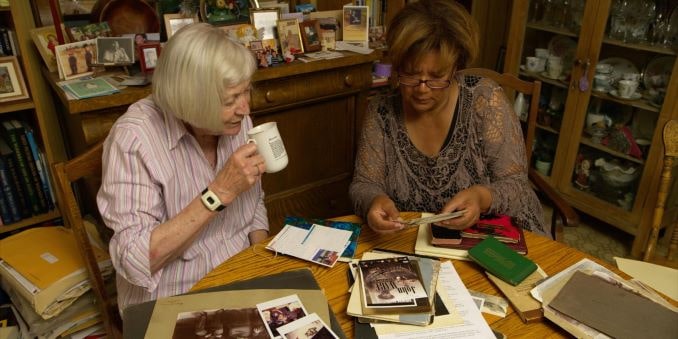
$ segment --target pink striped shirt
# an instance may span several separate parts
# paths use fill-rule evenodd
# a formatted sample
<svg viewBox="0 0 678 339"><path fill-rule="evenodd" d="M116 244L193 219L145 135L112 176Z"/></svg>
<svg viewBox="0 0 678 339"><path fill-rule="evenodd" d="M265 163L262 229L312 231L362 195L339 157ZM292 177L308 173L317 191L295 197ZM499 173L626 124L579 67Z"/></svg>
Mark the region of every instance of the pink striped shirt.
<svg viewBox="0 0 678 339"><path fill-rule="evenodd" d="M109 245L110 254L116 271L119 308L123 310L130 305L186 292L200 279L225 260L250 246L248 234L256 230L268 230L268 221L263 200L264 194L260 182L239 196L205 226L195 241L181 257L169 263L152 275L150 271L149 248L151 231L158 225L174 217L214 179L217 171L209 165L194 137L188 132L182 122L174 117L162 113L149 96L130 106L127 112L116 121L104 145L102 182L97 198L98 207L105 223L114 233ZM221 169L235 150L246 142L246 131L252 127L252 120L246 116L240 133L235 136L221 136L219 140L216 169Z"/></svg>

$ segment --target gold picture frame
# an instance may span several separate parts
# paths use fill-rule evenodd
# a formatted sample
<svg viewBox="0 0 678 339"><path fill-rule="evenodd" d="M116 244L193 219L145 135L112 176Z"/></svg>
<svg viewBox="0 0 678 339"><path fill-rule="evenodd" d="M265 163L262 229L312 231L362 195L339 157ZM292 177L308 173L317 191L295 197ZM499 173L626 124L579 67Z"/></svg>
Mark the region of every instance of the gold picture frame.
<svg viewBox="0 0 678 339"><path fill-rule="evenodd" d="M7 57L0 57L0 102L6 102L30 98L29 97L28 92L18 60L15 56L11 56Z"/></svg>
<svg viewBox="0 0 678 339"><path fill-rule="evenodd" d="M49 26L39 27L30 30L30 34L33 41L47 68L51 72L58 72L58 67L55 52L55 48L58 44L56 31L54 24ZM62 24L61 27L63 36L66 40L68 36L64 25ZM69 41L65 41L67 44Z"/></svg>
<svg viewBox="0 0 678 339"><path fill-rule="evenodd" d="M293 55L298 54L304 53L303 44L299 27L298 21L295 17L294 19L288 19L278 20L277 25L279 38L280 42L281 50L283 56L289 53Z"/></svg>
<svg viewBox="0 0 678 339"><path fill-rule="evenodd" d="M174 34L181 28L187 25L198 22L200 21L197 15L190 17L186 17L181 14L177 13L171 14L164 14L163 16L165 28L166 35L168 39Z"/></svg>

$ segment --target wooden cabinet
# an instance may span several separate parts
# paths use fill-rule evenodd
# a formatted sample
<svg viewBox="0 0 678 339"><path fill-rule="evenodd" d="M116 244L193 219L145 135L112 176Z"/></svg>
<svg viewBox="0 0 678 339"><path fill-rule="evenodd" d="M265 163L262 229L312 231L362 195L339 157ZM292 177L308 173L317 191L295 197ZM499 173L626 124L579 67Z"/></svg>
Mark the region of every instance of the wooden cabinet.
<svg viewBox="0 0 678 339"><path fill-rule="evenodd" d="M537 134L532 159L543 161L538 166L544 170L546 179L576 208L635 236L631 255L638 257L644 246L651 221L661 169L660 163L663 150L661 135L662 128L669 119L678 117L678 101L674 95L667 95L662 103L656 96L656 88L665 88L666 93L678 93L678 66L675 47L647 42L649 25L658 11L669 11L658 5L652 10L653 1L570 1L566 8L557 1L513 0L506 58L504 71L543 81L540 116L536 125ZM615 83L601 91L593 90L597 64L613 64L614 78L630 72L640 74L639 99L620 99ZM563 75L552 80L546 72L528 72L525 66L527 56L535 56L535 48L545 48L565 59ZM633 141L645 138L650 144L641 147L642 155L637 153ZM620 9L616 4L625 3L635 7ZM545 160L552 160L550 170L542 165ZM611 20L620 20L626 24L618 26L619 21L611 24Z"/></svg>
<svg viewBox="0 0 678 339"><path fill-rule="evenodd" d="M34 23L30 3L24 0L11 0L9 8L0 6L0 20L3 26L7 25L15 31L20 54L18 58L23 75L30 95L30 99L0 103L0 119L15 117L27 121L32 127L39 146L45 154L48 165L57 162L62 161L66 158L64 145L54 104L48 86L40 74L42 60L31 39L29 32L34 27ZM10 232L18 229L48 221L60 217L58 208L46 213L21 220L15 223L0 226L0 233ZM48 170L51 178L51 166Z"/></svg>
<svg viewBox="0 0 678 339"><path fill-rule="evenodd" d="M358 127L366 107L367 93L372 83L371 68L377 54L363 55L347 52L345 57L308 63L294 62L290 64L258 70L254 75L251 102L252 117L255 124L271 121L277 121L289 158L289 163L286 169L274 174L264 174L263 181L270 224L272 233L279 231L286 215L323 218L354 213L348 198L348 186L352 177ZM97 141L104 137L117 117L123 113L131 103L150 94L150 86L139 88L128 88L115 95L72 101L68 101L61 90L55 85L56 74L45 73L62 102L62 121L67 128L73 155L78 154Z"/></svg>

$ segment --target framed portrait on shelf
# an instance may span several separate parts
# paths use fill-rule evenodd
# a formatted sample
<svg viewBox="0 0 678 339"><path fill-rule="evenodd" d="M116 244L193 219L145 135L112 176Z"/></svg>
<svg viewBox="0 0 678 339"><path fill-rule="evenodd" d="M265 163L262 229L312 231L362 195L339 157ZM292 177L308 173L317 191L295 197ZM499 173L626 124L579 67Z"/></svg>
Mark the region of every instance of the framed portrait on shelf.
<svg viewBox="0 0 678 339"><path fill-rule="evenodd" d="M369 31L368 27L369 15L369 6L343 6L343 16L342 29L343 41L364 47L368 47L368 41Z"/></svg>
<svg viewBox="0 0 678 339"><path fill-rule="evenodd" d="M264 8L262 9L252 9L250 14L251 18L251 23L259 33L259 37L264 45L272 48L277 49L277 41L275 31L278 20L280 20L280 8Z"/></svg>
<svg viewBox="0 0 678 339"><path fill-rule="evenodd" d="M199 8L201 20L208 23L218 26L242 23L247 23L250 19L250 8L256 7L253 0L200 0Z"/></svg>
<svg viewBox="0 0 678 339"><path fill-rule="evenodd" d="M73 26L68 28L67 32L70 39L72 42L94 39L98 37L108 37L112 36L112 32L107 22L103 22L95 23L79 26Z"/></svg>
<svg viewBox="0 0 678 339"><path fill-rule="evenodd" d="M57 38L55 27L54 25L41 27L32 29L31 28L30 33L32 39L35 44L38 51L50 72L57 72L58 68L55 51L55 47L59 44ZM63 35L65 39L68 37L64 26L62 23L61 27Z"/></svg>
<svg viewBox="0 0 678 339"><path fill-rule="evenodd" d="M99 60L98 45L97 39L81 41L55 46L59 76L62 79L68 80L92 75L94 73L93 66L98 64Z"/></svg>
<svg viewBox="0 0 678 339"><path fill-rule="evenodd" d="M101 37L96 39L96 43L98 54L97 59L99 64L106 65L126 65L134 63L135 50L134 47L134 39L130 37Z"/></svg>
<svg viewBox="0 0 678 339"><path fill-rule="evenodd" d="M181 28L192 23L199 22L199 18L197 16L191 17L185 17L178 13L174 14L163 14L166 35L168 39Z"/></svg>
<svg viewBox="0 0 678 339"><path fill-rule="evenodd" d="M318 20L313 19L311 20L306 20L298 25L301 33L304 49L305 52L314 52L319 51L322 49L319 24Z"/></svg>
<svg viewBox="0 0 678 339"><path fill-rule="evenodd" d="M304 52L302 40L298 22L297 19L286 19L277 21L277 25L282 54L283 56L289 53L294 55L295 54L300 54Z"/></svg>
<svg viewBox="0 0 678 339"><path fill-rule="evenodd" d="M144 73L152 73L156 66L161 50L161 44L158 42L146 42L136 46L138 56L141 70Z"/></svg>
<svg viewBox="0 0 678 339"><path fill-rule="evenodd" d="M0 57L0 102L7 102L29 98L27 89L17 58L14 56L9 56L7 57Z"/></svg>

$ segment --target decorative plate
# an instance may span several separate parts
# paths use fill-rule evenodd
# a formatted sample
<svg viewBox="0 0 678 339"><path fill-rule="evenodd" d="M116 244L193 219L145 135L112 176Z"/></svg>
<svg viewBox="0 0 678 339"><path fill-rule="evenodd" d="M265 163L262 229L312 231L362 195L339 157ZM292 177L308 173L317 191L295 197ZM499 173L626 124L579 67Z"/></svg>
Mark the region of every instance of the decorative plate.
<svg viewBox="0 0 678 339"><path fill-rule="evenodd" d="M665 88L668 84L671 74L672 69L676 59L674 56L661 56L651 60L647 65L643 71L641 81L647 90L653 90L655 91L661 88Z"/></svg>
<svg viewBox="0 0 678 339"><path fill-rule="evenodd" d="M612 96L618 99L625 100L637 100L641 98L642 96L642 94L638 92L632 93L634 94L630 97L624 97L620 96L617 90L612 90L608 93Z"/></svg>
<svg viewBox="0 0 678 339"><path fill-rule="evenodd" d="M577 42L569 37L561 35L556 35L550 40L548 44L548 48L549 54L561 57L563 60L563 68L564 72L569 73L571 67L572 67L577 47Z"/></svg>
<svg viewBox="0 0 678 339"><path fill-rule="evenodd" d="M608 64L612 65L613 69L612 73L610 74L611 82L614 86L621 78L624 73L639 73L638 69L632 62L627 59L619 57L612 57L600 61L599 64Z"/></svg>

